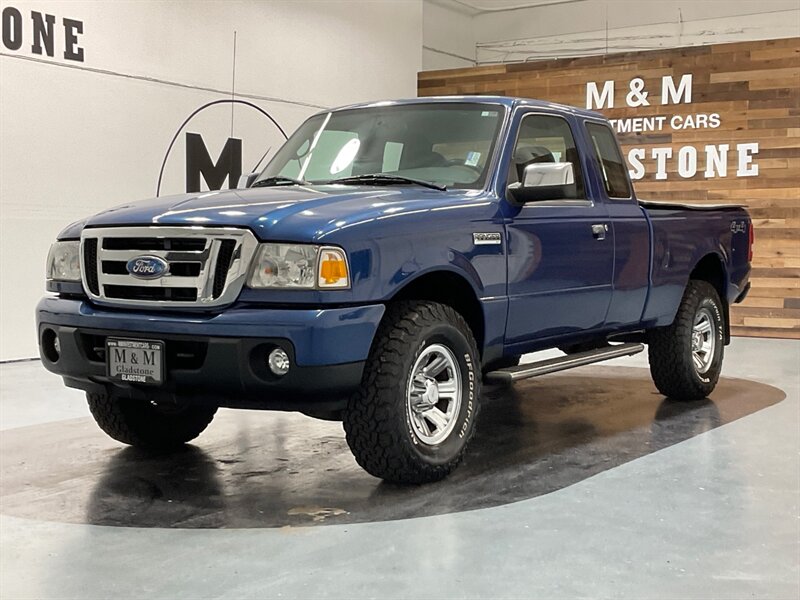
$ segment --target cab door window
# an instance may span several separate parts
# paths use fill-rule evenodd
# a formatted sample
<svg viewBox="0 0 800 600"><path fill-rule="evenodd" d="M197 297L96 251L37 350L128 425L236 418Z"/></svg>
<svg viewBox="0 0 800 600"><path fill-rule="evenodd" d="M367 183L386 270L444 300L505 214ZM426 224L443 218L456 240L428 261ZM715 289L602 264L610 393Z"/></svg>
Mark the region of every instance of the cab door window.
<svg viewBox="0 0 800 600"><path fill-rule="evenodd" d="M573 165L574 181L568 188L565 199L585 199L585 191L578 151L569 125L565 119L556 116L532 114L522 117L508 175L508 185L521 181L526 167L531 164L540 163L569 163Z"/></svg>

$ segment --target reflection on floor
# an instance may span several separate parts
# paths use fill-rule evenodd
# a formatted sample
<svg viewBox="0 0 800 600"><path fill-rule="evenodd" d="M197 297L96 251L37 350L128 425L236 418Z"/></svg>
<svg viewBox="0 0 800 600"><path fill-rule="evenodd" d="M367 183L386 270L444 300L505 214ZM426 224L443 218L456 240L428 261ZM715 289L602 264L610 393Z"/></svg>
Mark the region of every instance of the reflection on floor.
<svg viewBox="0 0 800 600"><path fill-rule="evenodd" d="M314 420L298 414L221 411L212 426L186 450L171 456L153 457L109 441L88 417L7 431L0 442L3 513L44 520L123 526L201 528L236 527L267 527L393 520L496 506L538 496L570 485L631 460L675 444L781 401L785 393L762 383L724 378L710 399L685 404L668 400L656 393L647 370L618 367L593 367L485 390L479 432L462 467L443 483L415 487L387 485L363 472L350 456L340 424Z"/></svg>
<svg viewBox="0 0 800 600"><path fill-rule="evenodd" d="M800 598L798 506L800 489L800 342L735 338L727 349L722 383L709 401L681 405L663 400L649 382L644 354L504 388L488 389L479 432L463 466L446 482L419 488L389 487L359 470L345 446L341 426L296 415L224 411L191 449L170 458L149 458L109 440L93 425L81 393L65 388L37 362L0 365L0 598L90 598L195 600L199 598L395 599L468 598L620 599L665 598Z"/></svg>

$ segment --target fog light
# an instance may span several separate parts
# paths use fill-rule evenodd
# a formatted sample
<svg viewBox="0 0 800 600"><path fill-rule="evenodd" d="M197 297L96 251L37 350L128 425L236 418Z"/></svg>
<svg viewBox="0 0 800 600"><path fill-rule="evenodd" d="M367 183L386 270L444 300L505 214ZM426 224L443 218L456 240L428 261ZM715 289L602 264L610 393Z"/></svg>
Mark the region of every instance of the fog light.
<svg viewBox="0 0 800 600"><path fill-rule="evenodd" d="M48 328L43 330L41 340L41 347L42 353L46 359L53 363L57 362L59 360L61 351L59 338L54 330Z"/></svg>
<svg viewBox="0 0 800 600"><path fill-rule="evenodd" d="M289 372L290 364L289 356L283 349L279 348L274 348L268 356L268 365L273 374L278 376L282 376Z"/></svg>

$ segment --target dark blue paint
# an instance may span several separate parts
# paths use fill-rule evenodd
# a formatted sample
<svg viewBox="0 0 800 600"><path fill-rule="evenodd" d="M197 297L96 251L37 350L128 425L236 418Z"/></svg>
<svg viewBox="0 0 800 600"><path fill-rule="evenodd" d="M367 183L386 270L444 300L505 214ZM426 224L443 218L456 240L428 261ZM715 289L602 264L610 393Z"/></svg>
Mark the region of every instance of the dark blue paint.
<svg viewBox="0 0 800 600"><path fill-rule="evenodd" d="M365 360L376 329L385 309L383 304L345 308L311 309L257 309L238 303L216 314L130 311L123 311L92 306L88 301L49 297L45 297L37 305L37 328L42 323L91 329L129 332L140 337L157 337L158 333L219 337L286 338L293 344L297 361L300 366L310 366L347 363Z"/></svg>
<svg viewBox="0 0 800 600"><path fill-rule="evenodd" d="M747 233L731 234L731 220L751 222L744 209L692 210L685 208L644 209L635 198L614 201L605 195L601 174L585 129L585 121L606 122L596 113L542 102L493 97L457 98L458 102L501 104L507 111L485 189L437 191L414 186L322 186L255 188L163 197L116 207L65 228L59 239L77 239L84 227L127 225L203 225L247 227L261 240L317 243L341 246L347 251L352 273L352 289L332 291L270 291L245 289L235 305L211 315L101 310L84 302L50 298L40 304L39 321L152 334L174 332L232 336L282 336L292 340L302 364L332 364L365 359L385 303L418 277L444 270L461 276L482 304L485 328L484 359L671 323L692 270L706 254L717 255L726 275L726 300L732 302L744 288L748 280ZM506 181L519 119L528 112L558 115L567 120L579 149L588 202L576 205L533 203L520 207L506 198ZM503 237L503 245L474 246L473 232L499 232ZM610 227L604 242L593 239L590 225L604 223ZM448 99L417 99L403 102L444 102ZM366 306L342 309L342 305Z"/></svg>

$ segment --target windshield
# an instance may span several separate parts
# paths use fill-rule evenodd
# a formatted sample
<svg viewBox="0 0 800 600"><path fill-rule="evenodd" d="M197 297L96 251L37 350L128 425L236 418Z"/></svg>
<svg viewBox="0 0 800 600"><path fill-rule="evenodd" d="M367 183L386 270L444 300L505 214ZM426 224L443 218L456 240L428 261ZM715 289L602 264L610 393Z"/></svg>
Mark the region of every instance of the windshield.
<svg viewBox="0 0 800 600"><path fill-rule="evenodd" d="M455 188L478 188L483 186L502 120L503 108L497 105L469 103L431 103L423 104L389 105L338 111L314 116L303 124L280 149L257 180L279 177L318 183L334 182L338 179L377 174L409 178Z"/></svg>

